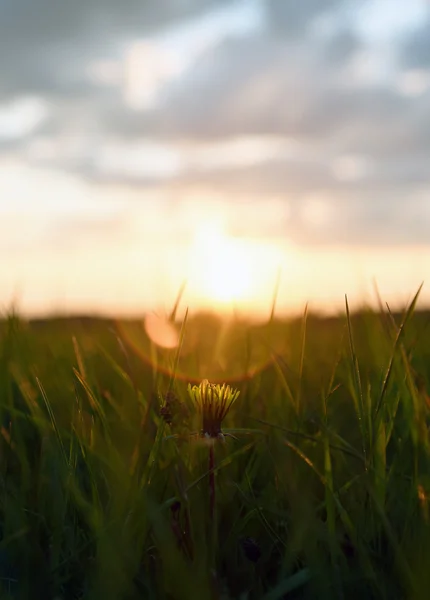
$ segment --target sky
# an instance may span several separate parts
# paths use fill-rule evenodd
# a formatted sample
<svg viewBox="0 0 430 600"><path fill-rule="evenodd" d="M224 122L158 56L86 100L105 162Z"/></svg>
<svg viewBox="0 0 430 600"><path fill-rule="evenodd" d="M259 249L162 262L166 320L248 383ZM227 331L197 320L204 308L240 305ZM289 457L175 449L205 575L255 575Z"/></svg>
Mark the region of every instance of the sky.
<svg viewBox="0 0 430 600"><path fill-rule="evenodd" d="M352 304L375 303L375 283L384 301L403 307L424 280L422 302L430 305L430 4L428 0L177 0L76 0L66 3L55 0L0 0L0 311L15 301L25 314L67 313L136 314L149 310L168 310L185 281L184 303L192 307L268 315L276 288L279 313L301 311L307 301L315 310L338 311L347 293Z"/></svg>

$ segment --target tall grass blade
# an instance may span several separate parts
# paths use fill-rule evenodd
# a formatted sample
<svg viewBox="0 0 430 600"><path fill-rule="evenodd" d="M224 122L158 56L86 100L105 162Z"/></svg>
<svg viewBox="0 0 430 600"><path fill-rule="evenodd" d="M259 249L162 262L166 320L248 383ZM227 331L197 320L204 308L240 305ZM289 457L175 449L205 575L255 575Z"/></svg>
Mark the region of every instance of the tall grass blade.
<svg viewBox="0 0 430 600"><path fill-rule="evenodd" d="M45 391L39 379L36 376L36 382L41 394L43 401L49 416L49 418L55 434L60 452L67 470L69 470L69 463L67 455L61 434L59 428L57 424L53 410Z"/></svg>
<svg viewBox="0 0 430 600"><path fill-rule="evenodd" d="M179 340L174 359L173 367L168 390L169 388L170 393L172 391L177 372L183 343L185 335L185 331L188 318L189 310L187 306L184 318L182 322L180 333Z"/></svg>
<svg viewBox="0 0 430 600"><path fill-rule="evenodd" d="M187 284L187 280L184 280L179 289L178 294L171 312L169 316L169 320L170 322L174 322L176 318L177 313L181 300Z"/></svg>
<svg viewBox="0 0 430 600"><path fill-rule="evenodd" d="M299 416L300 417L302 410L302 397L303 377L303 373L305 356L306 338L307 324L308 308L308 304L306 303L302 321L301 344L300 356L299 365L299 378L297 394L297 401L296 403Z"/></svg>
<svg viewBox="0 0 430 600"><path fill-rule="evenodd" d="M376 406L375 417L379 414L386 395L392 374L394 361L401 343L406 326L410 319L414 311L421 291L424 283L422 283L415 295L406 312L399 328L398 329L388 367L384 379L380 395Z"/></svg>
<svg viewBox="0 0 430 600"><path fill-rule="evenodd" d="M345 300L348 332L350 355L351 355L352 369L354 385L354 393L353 395L362 438L362 443L363 455L367 458L367 448L368 438L365 415L363 395L361 378L358 360L355 347L352 328L351 318L347 296L345 296Z"/></svg>

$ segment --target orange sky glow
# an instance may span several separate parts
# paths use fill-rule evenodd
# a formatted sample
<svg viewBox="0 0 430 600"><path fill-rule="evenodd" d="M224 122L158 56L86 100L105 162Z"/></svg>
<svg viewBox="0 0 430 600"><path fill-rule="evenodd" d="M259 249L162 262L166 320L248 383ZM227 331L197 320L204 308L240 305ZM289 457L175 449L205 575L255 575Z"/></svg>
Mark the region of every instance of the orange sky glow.
<svg viewBox="0 0 430 600"><path fill-rule="evenodd" d="M0 226L2 244L16 242L8 260L0 263L0 275L2 280L1 301L5 310L14 298L24 312L30 314L89 312L105 314L139 314L147 310L170 311L181 286L186 283L182 303L193 310L204 309L263 317L269 314L278 279L277 311L280 315L301 312L307 302L316 310L331 312L341 309L347 293L352 305L376 304L375 281L384 300L402 307L411 297L424 279L430 280L430 248L424 245L394 246L326 245L300 244L279 233L278 222L289 219L286 202L268 201L241 204L224 202L202 189L187 194L183 190L179 206L168 196L159 195L155 204L150 203L151 193L144 197L139 191L113 186L103 190L68 176L47 174L11 164L9 174L5 170L0 178L2 197L11 192L7 187L19 180L21 188L15 187L16 203L5 208ZM324 227L324 211L315 199L307 208L307 217L314 227ZM36 204L28 202L29 191L38 187L45 191ZM245 230L238 234L232 226L238 215ZM429 302L429 293L424 286L421 302ZM57 195L65 191L60 208L56 203ZM133 208L123 209L126 194ZM265 234L256 235L264 222ZM138 210L135 205L137 198L143 199Z"/></svg>
<svg viewBox="0 0 430 600"><path fill-rule="evenodd" d="M54 1L33 0L23 13L0 8L2 86L0 92L0 310L7 311L13 301L25 315L86 313L114 315L166 314L184 286L180 306L264 318L269 315L276 289L276 313L286 315L302 312L307 302L312 310L332 313L343 309L346 294L352 307L377 306L377 287L383 301L398 309L404 307L424 281L420 306L430 306L430 138L426 124L430 122L429 4L426 0L353 2L295 2L253 0L132 3L130 14L115 2L66 3L61 11L53 10L51 20L38 19Z"/></svg>

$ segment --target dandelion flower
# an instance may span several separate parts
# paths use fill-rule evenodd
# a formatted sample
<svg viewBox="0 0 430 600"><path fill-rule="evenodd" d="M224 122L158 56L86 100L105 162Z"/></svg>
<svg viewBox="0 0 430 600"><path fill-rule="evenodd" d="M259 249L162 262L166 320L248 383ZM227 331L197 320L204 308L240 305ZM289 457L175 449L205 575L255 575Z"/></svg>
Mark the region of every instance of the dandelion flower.
<svg viewBox="0 0 430 600"><path fill-rule="evenodd" d="M197 406L202 417L202 435L207 438L212 439L225 439L221 429L222 422L233 404L239 395L239 391L225 384L222 385L210 383L206 378L197 386L188 385L188 392L195 405Z"/></svg>

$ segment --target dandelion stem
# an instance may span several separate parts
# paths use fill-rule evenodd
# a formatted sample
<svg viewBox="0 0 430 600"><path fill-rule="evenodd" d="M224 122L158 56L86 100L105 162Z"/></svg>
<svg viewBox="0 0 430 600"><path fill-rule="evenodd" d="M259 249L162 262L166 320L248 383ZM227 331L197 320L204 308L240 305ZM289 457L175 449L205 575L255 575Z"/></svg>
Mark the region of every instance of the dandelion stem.
<svg viewBox="0 0 430 600"><path fill-rule="evenodd" d="M214 522L215 514L215 467L214 446L212 443L209 447L209 508L211 522Z"/></svg>
<svg viewBox="0 0 430 600"><path fill-rule="evenodd" d="M216 516L216 499L215 476L215 446L213 443L209 445L209 524L208 522L209 528L208 533L209 533L210 563L215 570L216 566L218 528Z"/></svg>

